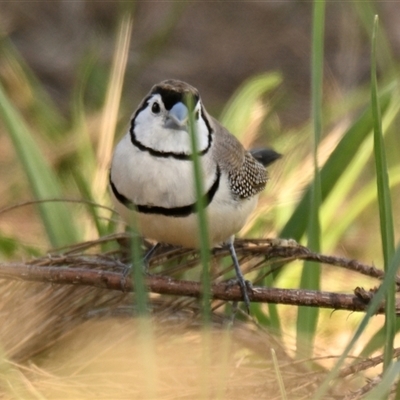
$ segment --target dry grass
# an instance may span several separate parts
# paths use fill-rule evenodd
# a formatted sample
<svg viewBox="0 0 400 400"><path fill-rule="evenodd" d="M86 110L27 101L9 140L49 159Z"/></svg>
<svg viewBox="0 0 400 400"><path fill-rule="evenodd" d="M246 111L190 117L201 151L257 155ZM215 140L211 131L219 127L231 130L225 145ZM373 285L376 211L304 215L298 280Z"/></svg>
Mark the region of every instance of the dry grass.
<svg viewBox="0 0 400 400"><path fill-rule="evenodd" d="M264 399L282 399L276 370L282 375L286 395L291 399L309 399L324 377L326 371L322 365L328 366L336 359L329 354L338 353L331 349L317 360L293 360L289 337L276 337L250 317L232 321L231 315L225 316L219 307L213 314L211 326L205 329L197 300L170 296L151 295L149 320L138 318L132 294L92 287L59 285L44 283L2 280L0 287L0 341L3 351L0 379L2 398L93 399L155 398L160 399L195 398ZM352 372L336 382L328 398L342 397L350 388L357 389L364 383L362 372ZM65 256L72 264L76 254L93 253L102 243L97 241L84 243L64 251ZM190 273L193 266L190 260L182 265ZM127 236L116 235L111 237L123 243ZM123 258L123 248L110 253ZM278 365L274 365L271 349L276 352ZM160 259L170 252L173 256L174 251L166 249ZM182 263L182 256L176 258L175 263ZM169 270L177 272L179 264ZM47 261L56 255L48 255ZM368 364L365 369L374 367Z"/></svg>
<svg viewBox="0 0 400 400"><path fill-rule="evenodd" d="M265 331L257 329L255 325L236 322L231 326L230 319L214 314L212 326L206 330L202 327L198 309L175 305L158 298L153 299L151 322L137 318L129 295L99 289L17 282L4 282L1 287L1 317L0 340L6 355L2 363L2 391L5 398L45 398L49 399L70 398L100 399L145 398L269 398L280 398L276 376L271 359L271 347L277 352L287 391L300 398L315 388L315 379L302 379L305 370L303 365L293 366L290 358L286 355L278 341Z"/></svg>

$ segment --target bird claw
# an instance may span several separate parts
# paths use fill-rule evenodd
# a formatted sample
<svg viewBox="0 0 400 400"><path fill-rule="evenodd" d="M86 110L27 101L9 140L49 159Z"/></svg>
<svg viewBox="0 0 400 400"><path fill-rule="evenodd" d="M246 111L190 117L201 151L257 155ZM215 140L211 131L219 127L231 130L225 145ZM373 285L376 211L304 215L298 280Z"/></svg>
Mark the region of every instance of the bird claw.
<svg viewBox="0 0 400 400"><path fill-rule="evenodd" d="M241 279L243 276L241 277L237 277L237 283L239 284L242 294L243 298L243 302L244 302L247 314L250 314L250 307L249 292L252 292L252 286L251 282L247 280Z"/></svg>
<svg viewBox="0 0 400 400"><path fill-rule="evenodd" d="M122 272L121 283L121 289L124 293L126 291L126 287L127 279L132 279L132 269L135 267L133 263L132 263L125 265L125 266ZM145 261L145 258L142 263L138 266L142 268L142 272L144 276L151 276L152 274L148 272L148 265Z"/></svg>
<svg viewBox="0 0 400 400"><path fill-rule="evenodd" d="M122 273L123 278L126 279L127 276L130 275L133 267L133 264L131 263L125 265Z"/></svg>
<svg viewBox="0 0 400 400"><path fill-rule="evenodd" d="M154 255L155 251L162 245L159 243L157 243L149 249L142 259L141 266L143 269L143 273L146 275L151 275L151 273L149 273L149 264L151 257ZM124 268L122 274L124 278L131 274L132 269L134 265L132 264L134 263L131 263L124 265Z"/></svg>
<svg viewBox="0 0 400 400"><path fill-rule="evenodd" d="M250 314L250 302L249 298L248 291L252 292L252 286L251 282L245 280L240 268L236 253L234 247L233 242L233 238L231 238L231 239L228 243L229 249L233 262L234 267L236 274L237 283L239 284L241 290L247 313Z"/></svg>

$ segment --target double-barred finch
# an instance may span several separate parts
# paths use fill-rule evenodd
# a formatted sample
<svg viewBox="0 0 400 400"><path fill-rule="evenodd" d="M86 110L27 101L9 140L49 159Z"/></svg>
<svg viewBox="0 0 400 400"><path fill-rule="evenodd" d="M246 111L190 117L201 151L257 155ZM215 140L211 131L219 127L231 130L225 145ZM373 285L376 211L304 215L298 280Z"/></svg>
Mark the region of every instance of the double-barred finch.
<svg viewBox="0 0 400 400"><path fill-rule="evenodd" d="M268 177L265 167L281 156L271 149L263 149L247 152L239 141L205 110L197 90L188 84L177 80L166 80L154 86L133 115L128 132L117 145L114 152L110 173L110 184L112 197L118 212L129 222L134 217L143 236L158 242L190 248L199 248L199 234L195 187L192 159L193 158L189 124L190 116L193 123L205 191L203 203L205 207L209 231L209 246L224 244L229 245L239 285L248 311L249 303L246 282L240 269L233 244L235 235L244 225L247 219L256 206L259 194L265 187ZM152 253L145 256L147 262ZM191 101L187 102L188 95Z"/></svg>

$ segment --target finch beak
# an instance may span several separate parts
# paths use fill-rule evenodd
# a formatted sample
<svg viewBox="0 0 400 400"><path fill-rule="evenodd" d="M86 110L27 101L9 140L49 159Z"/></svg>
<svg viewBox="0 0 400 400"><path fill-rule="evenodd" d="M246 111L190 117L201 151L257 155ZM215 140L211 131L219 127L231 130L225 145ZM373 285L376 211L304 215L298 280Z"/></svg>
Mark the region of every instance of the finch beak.
<svg viewBox="0 0 400 400"><path fill-rule="evenodd" d="M168 114L165 124L167 128L179 130L186 130L188 122L188 109L182 102L178 102L171 108Z"/></svg>

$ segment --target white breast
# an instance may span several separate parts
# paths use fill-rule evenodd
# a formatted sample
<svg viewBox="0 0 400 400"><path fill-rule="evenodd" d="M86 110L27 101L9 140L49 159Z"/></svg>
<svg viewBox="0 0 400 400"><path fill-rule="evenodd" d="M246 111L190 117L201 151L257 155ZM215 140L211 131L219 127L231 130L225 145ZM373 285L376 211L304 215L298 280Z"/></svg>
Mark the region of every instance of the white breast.
<svg viewBox="0 0 400 400"><path fill-rule="evenodd" d="M193 176L193 163L189 160L177 160L173 158L168 158L154 157L147 152L137 149L130 141L129 135L126 135L118 144L115 150L111 168L112 174L112 179L118 190L122 194L134 203L138 205L153 205L163 207L176 207L183 206L194 203L196 200ZM204 187L208 188L213 184L215 177L215 165L209 154L202 158L202 165L204 181Z"/></svg>
<svg viewBox="0 0 400 400"><path fill-rule="evenodd" d="M149 153L139 150L131 144L129 135L126 135L116 147L112 163L111 178L120 193L137 205L151 205L170 208L193 204L196 200L194 185L192 162L167 158L152 157ZM212 201L206 209L208 224L210 246L223 242L236 233L242 228L250 214L256 206L258 196L243 200L234 199L230 190L227 174L222 170L219 188ZM160 242L192 248L198 247L198 217L195 212L186 217L173 217L155 214L146 214L133 212L123 205L112 195L117 211L129 222L134 217L143 236ZM202 157L203 187L207 190L211 187L215 179L216 164L209 153Z"/></svg>

